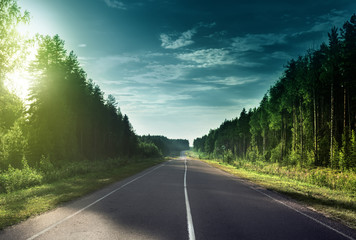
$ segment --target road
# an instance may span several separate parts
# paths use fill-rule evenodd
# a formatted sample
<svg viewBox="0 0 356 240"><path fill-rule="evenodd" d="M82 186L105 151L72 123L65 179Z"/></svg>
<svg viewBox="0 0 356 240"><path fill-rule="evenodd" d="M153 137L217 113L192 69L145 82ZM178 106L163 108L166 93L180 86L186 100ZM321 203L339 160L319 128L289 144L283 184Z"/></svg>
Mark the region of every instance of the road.
<svg viewBox="0 0 356 240"><path fill-rule="evenodd" d="M77 200L0 232L0 239L132 239L276 239L355 239L355 231L349 229L301 206L285 198L278 194L250 184L199 161L182 158L178 160L172 160L159 165Z"/></svg>

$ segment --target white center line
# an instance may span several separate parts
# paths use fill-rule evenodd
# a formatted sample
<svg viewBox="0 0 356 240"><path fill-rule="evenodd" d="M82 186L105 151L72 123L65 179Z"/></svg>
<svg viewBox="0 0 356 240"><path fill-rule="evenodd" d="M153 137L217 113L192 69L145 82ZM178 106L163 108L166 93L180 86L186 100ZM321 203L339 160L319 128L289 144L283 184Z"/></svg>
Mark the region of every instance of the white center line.
<svg viewBox="0 0 356 240"><path fill-rule="evenodd" d="M185 200L186 206L187 218L188 232L189 236L189 240L195 240L195 234L194 229L191 212L190 207L187 190L186 178L187 174L187 161L185 158L185 167L184 180L184 184Z"/></svg>
<svg viewBox="0 0 356 240"><path fill-rule="evenodd" d="M163 164L159 166L134 179L126 183L120 187L114 190L100 198L88 205L72 214L55 223L51 225L45 229L36 234L31 237L27 238L27 240L32 240L38 237L43 234L52 229L58 225L64 222L80 213L88 208L102 200L116 192L128 185L132 183L150 173L165 165L166 164Z"/></svg>

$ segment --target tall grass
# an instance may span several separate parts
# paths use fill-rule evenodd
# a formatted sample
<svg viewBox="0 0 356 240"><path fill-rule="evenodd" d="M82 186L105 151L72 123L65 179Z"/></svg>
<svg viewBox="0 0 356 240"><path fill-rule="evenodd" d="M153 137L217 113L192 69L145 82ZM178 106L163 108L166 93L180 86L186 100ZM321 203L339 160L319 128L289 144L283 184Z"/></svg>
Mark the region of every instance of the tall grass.
<svg viewBox="0 0 356 240"><path fill-rule="evenodd" d="M98 172L102 172L109 171L124 165L128 162L126 159L110 159L99 161L88 161L66 162L60 166L54 166L48 158L42 157L39 166L32 168L28 165L25 159L22 162L23 166L21 169L17 169L10 166L7 170L0 172L0 193L7 193L41 184L54 182L63 179L75 176Z"/></svg>
<svg viewBox="0 0 356 240"><path fill-rule="evenodd" d="M228 164L233 166L237 168L241 168L250 171L277 176L311 184L322 187L326 187L335 190L349 191L350 192L356 193L356 173L352 171L345 171L335 170L328 168L322 167L318 167L314 168L310 167L292 166L294 165L285 166L275 163L260 161L251 162L244 159L235 159L227 163L226 158L224 159L214 159L222 164ZM201 153L190 152L192 157L196 157L202 159L209 159L211 156Z"/></svg>
<svg viewBox="0 0 356 240"><path fill-rule="evenodd" d="M149 159L129 159L129 161L124 159L110 159L103 161L68 163L60 167L56 166L56 169L52 169L50 162L46 163L47 159L42 159L41 170L37 170L36 173L42 176L41 183L37 182L34 187L25 186L10 189L6 192L0 193L0 230L7 226L12 225L26 219L31 216L39 214L54 208L60 204L72 200L101 188L106 185L123 179L128 177L150 167L163 162L163 158L153 158ZM15 169L23 174L23 169ZM4 172L0 173L3 177Z"/></svg>
<svg viewBox="0 0 356 240"><path fill-rule="evenodd" d="M235 160L232 165L238 168L242 168L248 170L266 174L274 175L316 185L322 187L326 187L335 190L344 190L354 192L356 192L356 173L349 171L339 171L328 168L316 167L318 168L307 168L296 166L282 166L277 163L268 163L260 161L258 162L250 162L242 160Z"/></svg>

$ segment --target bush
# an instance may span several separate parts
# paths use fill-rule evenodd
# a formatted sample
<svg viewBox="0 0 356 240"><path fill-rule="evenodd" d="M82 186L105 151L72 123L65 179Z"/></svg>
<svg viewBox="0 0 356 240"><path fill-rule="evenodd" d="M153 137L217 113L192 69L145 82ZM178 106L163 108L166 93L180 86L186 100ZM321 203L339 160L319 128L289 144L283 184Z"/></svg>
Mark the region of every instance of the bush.
<svg viewBox="0 0 356 240"><path fill-rule="evenodd" d="M226 149L223 153L223 161L229 163L229 164L232 163L235 158L231 150L229 148L227 151Z"/></svg>
<svg viewBox="0 0 356 240"><path fill-rule="evenodd" d="M40 160L39 170L40 168L41 172L46 173L54 171L54 166L50 160L50 159L47 155L47 157L43 155L42 156Z"/></svg>
<svg viewBox="0 0 356 240"><path fill-rule="evenodd" d="M139 149L140 155L141 155L146 158L155 157L162 157L162 153L161 152L158 148L154 143L142 142L140 142L139 145Z"/></svg>
<svg viewBox="0 0 356 240"><path fill-rule="evenodd" d="M42 183L43 176L34 169L30 168L25 159L22 160L23 168L24 169L19 169L13 168L10 164L8 170L1 173L0 176L0 186L1 192L6 192L6 193L21 189L40 184Z"/></svg>
<svg viewBox="0 0 356 240"><path fill-rule="evenodd" d="M0 169L5 169L11 164L16 168L21 168L22 164L21 162L26 150L27 146L27 140L23 134L19 122L16 122L12 128L5 134L0 137Z"/></svg>
<svg viewBox="0 0 356 240"><path fill-rule="evenodd" d="M272 148L271 155L271 161L274 162L281 162L282 160L282 154L281 156L282 148L282 142L280 143L273 149Z"/></svg>
<svg viewBox="0 0 356 240"><path fill-rule="evenodd" d="M248 149L247 154L247 159L252 162L258 161L259 159L259 152L257 146L252 146L250 147L252 148Z"/></svg>

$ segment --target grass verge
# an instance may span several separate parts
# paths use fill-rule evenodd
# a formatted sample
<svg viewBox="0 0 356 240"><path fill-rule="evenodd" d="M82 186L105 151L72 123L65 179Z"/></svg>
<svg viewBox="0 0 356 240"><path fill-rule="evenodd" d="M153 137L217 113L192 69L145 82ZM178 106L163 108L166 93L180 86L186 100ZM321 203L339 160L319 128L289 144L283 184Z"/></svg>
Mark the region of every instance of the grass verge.
<svg viewBox="0 0 356 240"><path fill-rule="evenodd" d="M352 191L339 190L322 187L288 178L288 177L277 176L259 172L248 169L238 168L235 166L214 160L204 160L198 159L224 171L264 187L267 189L275 191L286 195L298 201L302 204L310 208L319 212L328 217L336 220L356 230L356 193Z"/></svg>
<svg viewBox="0 0 356 240"><path fill-rule="evenodd" d="M57 181L36 186L12 192L0 194L0 229L20 222L30 217L44 212L54 208L60 204L77 198L101 188L106 185L123 179L133 175L149 167L153 166L162 162L164 160L158 159L151 159L143 161L130 163L116 168L109 168L104 170L101 166L99 171L87 173L65 178Z"/></svg>

